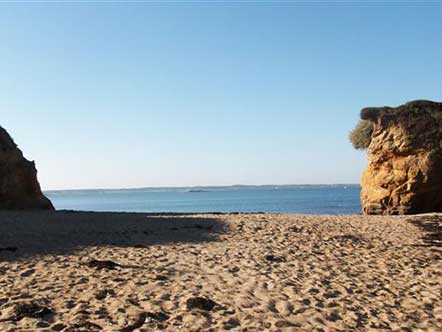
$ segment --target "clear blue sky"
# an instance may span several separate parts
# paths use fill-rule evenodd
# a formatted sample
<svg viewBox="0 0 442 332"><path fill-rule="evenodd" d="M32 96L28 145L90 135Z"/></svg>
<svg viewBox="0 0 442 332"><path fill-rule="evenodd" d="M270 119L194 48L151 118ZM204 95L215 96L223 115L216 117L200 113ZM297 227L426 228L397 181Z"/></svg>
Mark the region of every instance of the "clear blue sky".
<svg viewBox="0 0 442 332"><path fill-rule="evenodd" d="M228 2L100 3L90 1L86 3L0 3L0 101L1 123L11 134L29 159L36 160L43 189L242 184L325 183L358 183L365 163L365 152L355 151L348 142L348 133L357 121L359 110L365 106L397 105L413 99L442 99L442 4L437 2L353 2L245 2L232 4Z"/></svg>

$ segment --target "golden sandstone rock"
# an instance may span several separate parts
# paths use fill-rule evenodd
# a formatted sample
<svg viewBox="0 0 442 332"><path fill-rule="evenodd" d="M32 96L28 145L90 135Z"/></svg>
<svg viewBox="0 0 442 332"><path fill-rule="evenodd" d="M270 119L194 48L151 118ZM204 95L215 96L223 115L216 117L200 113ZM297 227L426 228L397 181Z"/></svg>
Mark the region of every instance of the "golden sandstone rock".
<svg viewBox="0 0 442 332"><path fill-rule="evenodd" d="M362 207L364 214L411 214L442 211L442 103L420 100L402 105L396 108L387 107L377 108L366 108L361 111L361 122L368 121L372 126L371 136L366 142L368 150L368 165L363 175L361 197ZM355 130L351 135L352 143L353 137L358 134Z"/></svg>
<svg viewBox="0 0 442 332"><path fill-rule="evenodd" d="M37 179L37 173L34 162L29 161L24 158L22 153L4 128L0 127L0 209L22 210L35 209L40 209L53 210L54 208L51 202L43 194Z"/></svg>

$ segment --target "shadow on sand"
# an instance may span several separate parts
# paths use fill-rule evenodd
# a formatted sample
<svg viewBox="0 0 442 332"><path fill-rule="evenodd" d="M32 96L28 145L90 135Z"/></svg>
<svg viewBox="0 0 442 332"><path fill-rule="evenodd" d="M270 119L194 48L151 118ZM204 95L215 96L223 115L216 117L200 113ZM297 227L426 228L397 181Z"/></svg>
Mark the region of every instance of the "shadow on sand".
<svg viewBox="0 0 442 332"><path fill-rule="evenodd" d="M442 214L424 215L418 217L418 218L411 221L414 225L420 228L424 233L424 235L422 239L424 243L422 246L429 247L442 247Z"/></svg>
<svg viewBox="0 0 442 332"><path fill-rule="evenodd" d="M0 261L11 261L36 255L53 254L67 255L86 247L95 246L144 247L155 245L190 242L196 243L216 241L219 235L227 230L227 225L214 215L192 216L188 214L171 214L133 213L59 211L53 212L12 212L0 211Z"/></svg>

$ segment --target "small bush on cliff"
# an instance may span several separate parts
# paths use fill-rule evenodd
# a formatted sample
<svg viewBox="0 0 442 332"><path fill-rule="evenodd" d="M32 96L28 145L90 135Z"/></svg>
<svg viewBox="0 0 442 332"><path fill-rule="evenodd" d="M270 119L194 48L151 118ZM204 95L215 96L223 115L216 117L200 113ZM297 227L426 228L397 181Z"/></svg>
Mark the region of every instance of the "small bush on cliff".
<svg viewBox="0 0 442 332"><path fill-rule="evenodd" d="M355 149L364 149L368 148L369 144L370 144L373 131L373 124L371 121L367 120L359 120L359 121L355 128L350 132L349 137L351 143Z"/></svg>

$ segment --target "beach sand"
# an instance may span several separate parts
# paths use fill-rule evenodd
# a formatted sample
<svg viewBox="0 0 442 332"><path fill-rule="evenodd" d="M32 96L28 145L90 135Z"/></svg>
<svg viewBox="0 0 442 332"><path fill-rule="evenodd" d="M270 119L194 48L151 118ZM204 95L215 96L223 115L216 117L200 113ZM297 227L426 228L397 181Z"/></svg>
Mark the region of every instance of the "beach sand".
<svg viewBox="0 0 442 332"><path fill-rule="evenodd" d="M399 217L251 214L160 215L125 213L58 212L0 212L0 332L31 331L225 331L442 331L442 214ZM100 263L92 260L108 260L112 262Z"/></svg>

